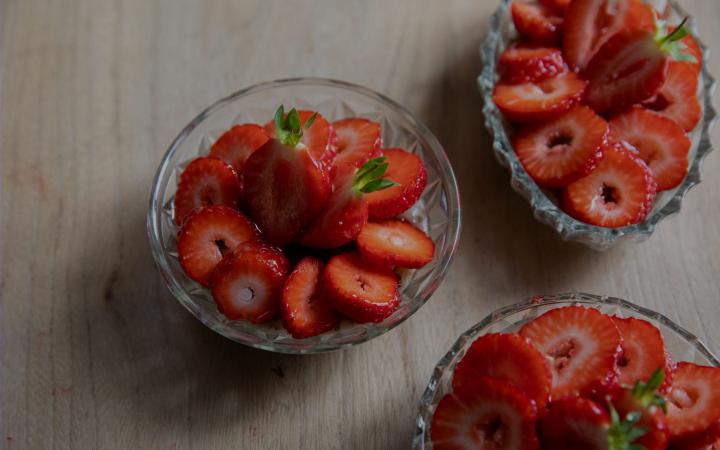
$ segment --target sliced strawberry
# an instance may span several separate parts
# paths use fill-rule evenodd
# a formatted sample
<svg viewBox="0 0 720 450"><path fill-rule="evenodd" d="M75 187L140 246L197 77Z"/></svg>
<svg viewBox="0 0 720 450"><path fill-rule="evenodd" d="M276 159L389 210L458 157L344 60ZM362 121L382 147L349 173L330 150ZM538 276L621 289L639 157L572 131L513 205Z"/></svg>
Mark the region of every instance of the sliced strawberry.
<svg viewBox="0 0 720 450"><path fill-rule="evenodd" d="M507 381L525 393L534 403L540 412L544 411L549 400L552 374L549 364L544 355L537 350L527 339L516 334L503 334L498 333L485 335L475 340L455 369L453 376L453 388L457 391L461 390L478 378L485 376Z"/></svg>
<svg viewBox="0 0 720 450"><path fill-rule="evenodd" d="M459 450L463 449L492 450L537 450L539 446L535 429L536 409L531 400L517 388L505 381L486 377L479 377L464 386L463 390L447 394L440 401L434 413L431 426L431 438L434 450Z"/></svg>
<svg viewBox="0 0 720 450"><path fill-rule="evenodd" d="M518 157L530 176L542 187L562 187L590 173L596 166L602 154L601 149L607 140L609 131L608 123L586 106L576 106L564 115L547 123L523 129L513 138L513 146Z"/></svg>
<svg viewBox="0 0 720 450"><path fill-rule="evenodd" d="M606 227L621 227L630 225L643 221L651 211L656 192L656 184L647 165L628 150L617 144L605 146L603 156L595 170L588 175L568 185L562 194L561 206L565 212L579 220L595 225Z"/></svg>
<svg viewBox="0 0 720 450"><path fill-rule="evenodd" d="M382 142L381 137L381 128L379 123L360 118L351 118L334 122L332 125L337 137L337 155L334 161L334 165L336 172L351 172L360 167L371 159L382 156L381 147Z"/></svg>
<svg viewBox="0 0 720 450"><path fill-rule="evenodd" d="M281 308L284 325L293 337L301 339L318 335L337 327L340 319L318 287L318 280L324 264L315 257L305 257L297 265L286 281L282 293Z"/></svg>
<svg viewBox="0 0 720 450"><path fill-rule="evenodd" d="M568 7L571 0L540 0L540 4L544 6L559 15L563 16Z"/></svg>
<svg viewBox="0 0 720 450"><path fill-rule="evenodd" d="M527 3L523 1L516 0L512 3L511 10L513 21L518 32L533 42L538 43L551 45L556 44L560 41L563 19L541 5Z"/></svg>
<svg viewBox="0 0 720 450"><path fill-rule="evenodd" d="M289 264L282 251L259 241L249 241L238 246L233 252L226 255L213 273L211 279L211 292L219 310L230 320L246 320L256 323L262 323L274 317L279 310L281 294L285 280L288 274Z"/></svg>
<svg viewBox="0 0 720 450"><path fill-rule="evenodd" d="M667 420L672 444L690 441L701 441L707 437L716 439L720 436L714 435L718 431L720 419L720 368L703 366L687 362L679 362L677 367L667 399Z"/></svg>
<svg viewBox="0 0 720 450"><path fill-rule="evenodd" d="M515 44L505 50L501 55L498 62L498 71L503 82L513 84L519 83L538 82L558 75L564 73L566 69L561 50L557 48L547 47L542 47L520 44Z"/></svg>
<svg viewBox="0 0 720 450"><path fill-rule="evenodd" d="M336 137L335 132L332 126L323 116L316 112L305 110L297 111L304 132L301 141L308 148L309 152L324 170L329 170L336 155ZM269 137L275 138L275 121L270 121L264 126L265 130ZM306 123L315 114L315 118L309 127L305 128Z"/></svg>
<svg viewBox="0 0 720 450"><path fill-rule="evenodd" d="M496 85L493 94L493 101L504 115L512 122L533 122L549 120L557 117L568 111L571 107L581 99L588 83L573 73L567 73L535 83L506 84L500 83Z"/></svg>
<svg viewBox="0 0 720 450"><path fill-rule="evenodd" d="M399 277L390 269L373 266L361 259L358 254L351 252L338 255L330 259L321 276L324 289L335 309L344 315L358 322L379 322L396 310L400 302L398 291Z"/></svg>
<svg viewBox="0 0 720 450"><path fill-rule="evenodd" d="M223 134L218 139L212 146L208 156L216 158L224 161L235 169L238 174L242 173L243 166L248 157L256 150L264 145L269 139L264 129L258 125L254 124L244 124L234 126Z"/></svg>
<svg viewBox="0 0 720 450"><path fill-rule="evenodd" d="M623 350L618 365L620 375L618 380L621 385L632 386L638 381L647 382L656 370L661 369L663 374L664 383L660 388L664 390L671 382L674 365L670 356L665 346L663 337L658 328L646 321L632 317L624 318L613 316L612 319L618 329L623 340Z"/></svg>
<svg viewBox="0 0 720 450"><path fill-rule="evenodd" d="M697 96L698 86L698 79L696 69L691 63L680 61L670 61L668 68L667 77L662 87L656 96L644 104L644 106L674 121L688 132L692 131L700 121L702 112Z"/></svg>
<svg viewBox="0 0 720 450"><path fill-rule="evenodd" d="M200 157L192 161L181 174L174 200L174 222L181 226L187 215L193 210L200 207L216 205L224 205L237 209L240 192L240 187L236 173L231 166L220 160L213 158Z"/></svg>
<svg viewBox="0 0 720 450"><path fill-rule="evenodd" d="M622 342L619 332L609 317L592 308L571 306L552 310L536 318L522 327L520 333L545 355L551 359L553 375L552 398L557 399L567 396L584 394L613 382L617 376L617 362L620 355Z"/></svg>
<svg viewBox="0 0 720 450"><path fill-rule="evenodd" d="M691 146L691 142L684 130L673 121L656 113L640 108L634 108L629 111L610 120L610 126L613 137L631 144L638 152L639 156L649 167L656 182L658 191L671 189L679 185L686 176L688 168L688 154Z"/></svg>
<svg viewBox="0 0 720 450"><path fill-rule="evenodd" d="M591 400L578 397L568 397L551 402L548 414L540 421L540 437L543 448L555 450L605 450L609 448L607 438L611 425L611 417L601 406Z"/></svg>
<svg viewBox="0 0 720 450"><path fill-rule="evenodd" d="M702 436L699 435L692 439L679 440L673 441L669 448L672 450L720 450L720 422L705 432Z"/></svg>
<svg viewBox="0 0 720 450"><path fill-rule="evenodd" d="M254 226L243 214L229 207L219 205L206 207L194 211L187 218L178 236L177 247L180 263L187 275L192 279L204 285L208 284L210 275L226 253L233 251L236 247L245 242L257 238L257 232Z"/></svg>
<svg viewBox="0 0 720 450"><path fill-rule="evenodd" d="M366 223L357 237L357 247L362 258L372 264L388 267L420 268L432 261L435 250L435 246L432 240L422 231L406 221L400 220L389 220L387 221Z"/></svg>
<svg viewBox="0 0 720 450"><path fill-rule="evenodd" d="M628 0L628 8L622 28L625 29L631 28L644 30L654 32L656 28L655 23L656 14L653 7L642 0Z"/></svg>
<svg viewBox="0 0 720 450"><path fill-rule="evenodd" d="M393 148L382 151L389 165L384 177L395 182L397 186L367 194L366 199L368 203L370 219L380 220L394 218L412 207L422 194L427 184L427 174L422 160L416 155L399 148Z"/></svg>

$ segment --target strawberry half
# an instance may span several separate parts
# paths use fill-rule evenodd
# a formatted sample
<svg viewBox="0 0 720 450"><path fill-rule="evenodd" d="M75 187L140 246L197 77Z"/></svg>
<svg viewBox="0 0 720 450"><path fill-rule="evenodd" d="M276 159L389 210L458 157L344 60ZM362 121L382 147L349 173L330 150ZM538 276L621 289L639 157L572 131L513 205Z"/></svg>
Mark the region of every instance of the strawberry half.
<svg viewBox="0 0 720 450"><path fill-rule="evenodd" d="M360 118L352 118L334 122L332 126L337 137L337 155L334 161L334 166L336 171L336 175L343 176L342 174L356 170L368 161L377 157L382 156L381 147L382 142L381 137L381 128L379 123Z"/></svg>
<svg viewBox="0 0 720 450"><path fill-rule="evenodd" d="M197 208L215 205L222 205L237 208L240 195L240 187L237 175L231 166L220 160L213 158L199 157L192 161L185 169L181 175L174 198L174 222L181 226L189 213Z"/></svg>
<svg viewBox="0 0 720 450"><path fill-rule="evenodd" d="M269 137L263 128L255 124L242 124L233 127L218 138L212 146L208 156L222 160L231 166L238 174L242 173L243 166L248 157L256 150L261 147L268 141Z"/></svg>
<svg viewBox="0 0 720 450"><path fill-rule="evenodd" d="M667 421L670 432L671 442L676 445L685 442L701 442L710 438L709 444L720 437L717 433L720 428L720 368L697 365L689 362L679 362L673 378L671 388L667 398Z"/></svg>
<svg viewBox="0 0 720 450"><path fill-rule="evenodd" d="M651 172L645 163L628 150L616 143L604 148L603 155L596 169L588 175L568 185L561 195L561 206L566 213L584 222L603 227L623 227L643 221L651 211L656 192L656 184Z"/></svg>
<svg viewBox="0 0 720 450"><path fill-rule="evenodd" d="M299 115L293 108L286 117L282 105L277 111L275 129L276 137L271 139L259 149L252 153L244 165L242 177L244 198L248 210L268 241L277 245L285 245L297 238L305 227L322 211L330 194L330 186L327 174L313 157L308 147L300 142L304 135L303 127L315 125L310 119L301 125Z"/></svg>
<svg viewBox="0 0 720 450"><path fill-rule="evenodd" d="M380 220L393 218L403 213L415 204L422 194L427 184L427 174L422 160L416 155L399 148L393 148L382 151L389 166L385 174L386 178L393 181L397 185L383 190L370 193L366 197L368 204L370 219Z"/></svg>
<svg viewBox="0 0 720 450"><path fill-rule="evenodd" d="M224 255L231 252L242 243L257 238L257 233L255 227L243 214L231 208L219 205L202 208L194 211L187 218L178 235L177 246L180 263L187 275L192 279L204 285L208 285L210 276Z"/></svg>
<svg viewBox="0 0 720 450"><path fill-rule="evenodd" d="M249 241L238 246L233 252L226 255L213 273L211 279L211 292L219 310L230 320L246 320L256 323L262 323L274 317L279 310L281 293L289 268L289 264L282 251L259 241Z"/></svg>
<svg viewBox="0 0 720 450"><path fill-rule="evenodd" d="M698 85L697 71L691 63L680 61L671 61L669 65L666 80L656 97L644 103L644 106L674 121L688 132L692 131L700 121L702 113L700 104L697 97Z"/></svg>
<svg viewBox="0 0 720 450"><path fill-rule="evenodd" d="M334 160L336 153L336 137L334 129L331 125L323 116L316 112L305 110L299 110L297 113L300 124L303 131L301 141L308 149L309 152L324 170L328 171ZM277 116L276 119L267 123L264 128L270 138L276 138Z"/></svg>
<svg viewBox="0 0 720 450"><path fill-rule="evenodd" d="M576 106L564 115L547 123L523 129L513 138L513 146L518 158L528 173L541 187L562 187L586 175L595 169L602 154L601 149L607 140L609 131L608 123L586 106Z"/></svg>
<svg viewBox="0 0 720 450"><path fill-rule="evenodd" d="M432 240L422 231L406 221L400 220L387 220L389 221L367 223L357 237L357 244L358 250L363 259L375 265L389 267L420 268L432 261L435 250L435 246Z"/></svg>
<svg viewBox="0 0 720 450"><path fill-rule="evenodd" d="M618 363L619 375L619 384L632 387L637 381L648 382L657 369L661 369L665 385L659 386L663 391L670 383L674 369L674 365L665 346L663 337L659 330L649 322L632 317L622 318L613 316L612 320L618 329L623 340L623 346L622 355Z"/></svg>
<svg viewBox="0 0 720 450"><path fill-rule="evenodd" d="M671 189L678 186L686 176L688 169L688 156L691 146L691 142L684 130L673 121L656 113L638 107L611 119L610 124L612 135L615 139L625 141L634 147L638 152L639 157L648 165L657 184L658 191Z"/></svg>
<svg viewBox="0 0 720 450"><path fill-rule="evenodd" d="M452 384L455 391L461 391L479 377L485 376L506 381L522 391L533 401L539 412L544 411L549 401L552 375L550 366L544 355L539 351L525 338L516 334L503 334L497 333L482 336L474 341L454 371Z"/></svg>
<svg viewBox="0 0 720 450"><path fill-rule="evenodd" d="M281 308L284 326L294 338L302 339L318 335L328 331L338 326L340 319L318 288L318 280L324 264L319 259L312 257L305 257L297 265L286 281L282 293Z"/></svg>
<svg viewBox="0 0 720 450"><path fill-rule="evenodd" d="M355 253L351 252L335 256L329 260L321 276L324 290L335 309L344 315L358 322L379 322L396 310L400 302L398 291L399 278L397 274L390 269L373 266L363 260Z"/></svg>
<svg viewBox="0 0 720 450"><path fill-rule="evenodd" d="M501 77L502 82L513 84L519 83L538 82L558 75L565 72L566 69L561 50L557 48L532 46L523 44L515 44L503 51L498 62L498 71Z"/></svg>
<svg viewBox="0 0 720 450"><path fill-rule="evenodd" d="M500 83L495 86L493 94L493 101L504 115L512 122L533 122L550 120L568 111L575 103L579 102L583 95L588 83L573 73L568 73L534 83L506 84Z"/></svg>
<svg viewBox="0 0 720 450"><path fill-rule="evenodd" d="M617 380L617 363L622 347L622 340L616 327L609 317L592 308L572 306L550 310L521 327L520 334L526 338L539 350L550 359L553 373L553 381L551 395L553 399L574 395L583 395Z"/></svg>
<svg viewBox="0 0 720 450"><path fill-rule="evenodd" d="M512 4L511 9L511 13L515 27L519 33L535 43L547 44L551 45L556 44L560 41L563 19L541 5L527 3L523 1L515 0Z"/></svg>
<svg viewBox="0 0 720 450"><path fill-rule="evenodd" d="M434 413L431 426L431 438L434 450L453 450L466 449L489 450L537 450L539 446L535 429L536 409L531 400L517 388L505 381L486 377L479 377L464 386L463 390L447 394L441 399Z"/></svg>

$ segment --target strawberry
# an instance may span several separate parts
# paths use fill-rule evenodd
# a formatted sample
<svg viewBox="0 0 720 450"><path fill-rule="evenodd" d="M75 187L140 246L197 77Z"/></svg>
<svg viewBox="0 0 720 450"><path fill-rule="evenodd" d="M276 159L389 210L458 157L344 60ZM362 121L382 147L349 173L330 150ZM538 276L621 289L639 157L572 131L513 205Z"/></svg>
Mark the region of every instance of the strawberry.
<svg viewBox="0 0 720 450"><path fill-rule="evenodd" d="M523 1L516 0L512 3L511 12L513 22L518 32L532 41L536 43L552 45L560 41L563 19L541 5L531 4Z"/></svg>
<svg viewBox="0 0 720 450"><path fill-rule="evenodd" d="M485 335L475 340L455 369L453 376L453 390L460 391L479 377L485 376L503 380L519 389L533 401L539 412L544 411L549 401L552 375L549 363L541 353L525 338L516 334L505 334L498 333Z"/></svg>
<svg viewBox="0 0 720 450"><path fill-rule="evenodd" d="M192 210L201 207L215 205L225 205L237 209L240 192L240 187L236 173L231 166L220 160L212 158L200 157L192 161L184 170L180 177L174 199L174 220L176 224L182 225L185 219Z"/></svg>
<svg viewBox="0 0 720 450"><path fill-rule="evenodd" d="M536 318L521 328L520 335L528 339L537 348L551 360L553 379L551 395L554 400L567 396L584 394L613 382L617 376L617 361L621 351L622 340L618 331L610 318L595 309L576 306L553 309Z"/></svg>
<svg viewBox="0 0 720 450"><path fill-rule="evenodd" d="M656 113L637 107L610 120L611 131L614 138L627 142L637 150L639 156L649 167L656 182L658 191L671 189L679 185L686 176L688 168L688 155L691 146L691 142L684 130L673 121Z"/></svg>
<svg viewBox="0 0 720 450"><path fill-rule="evenodd" d="M626 29L630 28L646 30L652 32L654 32L656 28L655 20L656 20L655 10L651 5L646 3L642 0L628 0L627 12L624 17L624 22L621 28Z"/></svg>
<svg viewBox="0 0 720 450"><path fill-rule="evenodd" d="M385 177L395 182L396 186L380 191L370 193L366 197L368 204L370 219L380 220L392 218L401 214L413 206L423 193L427 183L427 174L422 160L416 155L399 148L393 148L382 151L389 165Z"/></svg>
<svg viewBox="0 0 720 450"><path fill-rule="evenodd" d="M309 152L325 171L329 169L336 155L336 137L334 129L331 125L323 116L316 112L305 110L296 111L303 131L301 141L308 149ZM276 138L276 129L278 126L277 113L275 120L268 122L264 127L267 134L272 138Z"/></svg>
<svg viewBox="0 0 720 450"><path fill-rule="evenodd" d="M373 266L361 259L359 255L353 252L349 252L332 257L327 264L321 275L322 284L326 294L334 308L346 316L358 322L379 322L396 310L400 302L398 291L399 278L397 274L390 269Z"/></svg>
<svg viewBox="0 0 720 450"><path fill-rule="evenodd" d="M297 265L286 281L282 292L281 307L283 323L292 336L299 339L315 336L330 330L338 326L340 319L318 288L318 280L324 264L315 257L305 257Z"/></svg>
<svg viewBox="0 0 720 450"><path fill-rule="evenodd" d="M579 102L583 95L588 83L573 73L568 73L533 83L508 84L499 83L495 86L493 94L493 101L504 115L512 122L534 122L550 120L568 111L575 103Z"/></svg>
<svg viewBox="0 0 720 450"><path fill-rule="evenodd" d="M243 166L248 157L256 150L261 147L268 141L269 137L263 128L255 124L244 124L240 125L236 125L219 137L217 141L212 145L208 156L222 160L231 166L238 174L242 173Z"/></svg>
<svg viewBox="0 0 720 450"><path fill-rule="evenodd" d="M565 12L571 0L540 0L540 4L544 6L554 12L562 16Z"/></svg>
<svg viewBox="0 0 720 450"><path fill-rule="evenodd" d="M671 443L678 445L689 442L701 442L708 444L719 438L720 420L720 368L703 366L687 362L679 362L677 367L667 399L667 422L670 432Z"/></svg>
<svg viewBox="0 0 720 450"><path fill-rule="evenodd" d="M334 166L337 173L351 172L360 167L371 159L382 156L381 147L382 142L381 137L381 128L379 123L360 118L352 118L334 122L332 126L337 137L337 155L334 161Z"/></svg>
<svg viewBox="0 0 720 450"><path fill-rule="evenodd" d="M567 186L561 196L561 206L566 213L584 222L605 227L622 227L641 222L651 211L656 192L656 184L649 169L645 163L628 150L618 144L605 146L602 158L593 172Z"/></svg>
<svg viewBox="0 0 720 450"><path fill-rule="evenodd" d="M539 446L535 429L536 409L531 400L517 388L505 381L488 377L479 377L472 380L462 390L447 394L441 399L432 417L431 432L432 448L436 450L459 450L463 449L490 450L538 450Z"/></svg>
<svg viewBox="0 0 720 450"><path fill-rule="evenodd" d="M688 33L681 41L684 46L681 50L686 57L683 58L683 62L686 62L696 70L696 74L698 74L702 67L703 59L703 55L701 47L695 39L694 36ZM665 25L670 32L675 31L679 26L669 26Z"/></svg>
<svg viewBox="0 0 720 450"><path fill-rule="evenodd" d="M390 267L420 268L432 261L435 250L435 246L432 240L423 232L408 222L401 220L387 220L389 221L367 223L357 237L357 248L363 259L374 265Z"/></svg>
<svg viewBox="0 0 720 450"><path fill-rule="evenodd" d="M697 97L698 79L696 70L691 63L680 61L671 61L669 65L666 80L656 97L644 103L644 106L674 121L688 132L692 131L701 119L702 111Z"/></svg>
<svg viewBox="0 0 720 450"><path fill-rule="evenodd" d="M281 250L256 240L243 243L232 252L225 256L211 276L211 292L219 310L230 320L247 320L253 323L262 323L274 317L279 310L281 293L289 268L289 263Z"/></svg>
<svg viewBox="0 0 720 450"><path fill-rule="evenodd" d="M560 117L544 124L522 129L513 139L513 146L518 157L528 173L541 187L562 187L590 173L596 166L602 154L601 149L607 140L609 131L607 122L585 106L576 106Z"/></svg>
<svg viewBox="0 0 720 450"><path fill-rule="evenodd" d="M557 48L532 46L532 45L515 44L505 50L501 55L498 62L498 71L503 82L512 84L532 82L538 82L555 76L565 72L566 69L561 50Z"/></svg>
<svg viewBox="0 0 720 450"><path fill-rule="evenodd" d="M284 245L296 239L302 231L323 209L330 194L330 186L327 174L313 157L308 147L300 142L304 135L303 128L313 127L314 121L310 118L301 126L298 113L294 109L285 117L283 105L276 112L275 137L250 155L244 166L242 176L244 199L251 216L258 225L267 240L276 245Z"/></svg>
<svg viewBox="0 0 720 450"><path fill-rule="evenodd" d="M613 316L612 320L618 329L623 340L623 346L622 355L618 363L619 375L618 381L622 385L633 386L637 381L648 382L655 371L660 367L665 383L660 387L663 391L669 386L674 368L674 364L665 346L663 337L659 330L649 322L632 317L624 318Z"/></svg>
<svg viewBox="0 0 720 450"><path fill-rule="evenodd" d="M189 215L179 233L177 241L177 247L180 263L187 275L192 279L204 285L208 285L210 275L225 254L229 253L242 243L257 238L257 233L255 227L243 214L229 207L219 205L201 208L194 211Z"/></svg>
<svg viewBox="0 0 720 450"><path fill-rule="evenodd" d="M359 169L354 169L353 174L346 174L336 179L336 185L326 207L298 241L303 245L318 248L337 248L354 240L368 220L368 206L365 198L367 194L389 188L396 185L393 181L383 178L389 166L384 156L370 160Z"/></svg>

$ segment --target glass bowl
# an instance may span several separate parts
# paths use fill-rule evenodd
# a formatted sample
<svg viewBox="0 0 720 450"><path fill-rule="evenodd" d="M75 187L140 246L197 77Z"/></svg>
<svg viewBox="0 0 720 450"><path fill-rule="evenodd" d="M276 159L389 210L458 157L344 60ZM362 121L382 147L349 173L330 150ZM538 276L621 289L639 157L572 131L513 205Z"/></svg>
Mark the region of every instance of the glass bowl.
<svg viewBox="0 0 720 450"><path fill-rule="evenodd" d="M157 266L167 285L177 300L203 323L216 332L239 343L266 350L287 353L311 353L335 350L364 342L390 330L409 317L427 301L440 284L445 275L459 240L461 219L458 188L453 171L442 147L429 129L403 107L386 97L369 89L343 82L316 78L294 78L258 84L233 94L210 106L185 127L167 151L160 164L153 182L147 221L150 244ZM173 200L178 178L184 167L195 157L207 154L214 140L234 124L250 122L263 124L270 120L280 103L292 108L317 110L330 121L358 115L378 122L382 125L383 140L388 145L402 147L418 155L425 162L428 178L427 186L421 198L405 217L427 232L437 245L434 261L421 269L401 272L401 305L392 315L377 324L360 324L345 322L337 329L315 337L300 340L292 338L283 328L279 320L260 325L242 321L231 321L219 312L208 290L186 276L179 263L176 248L177 228L173 221Z"/></svg>
<svg viewBox="0 0 720 450"><path fill-rule="evenodd" d="M413 440L413 449L432 449L430 438L430 426L435 409L441 398L451 390L452 377L456 366L472 343L480 336L491 333L508 333L517 332L523 324L550 310L566 306L577 305L593 307L604 313L624 317L637 317L650 322L659 328L664 338L668 350L675 361L687 361L703 365L720 366L720 361L698 338L661 314L619 298L579 293L569 293L546 296L537 296L526 301L498 309L461 335L448 352L438 363L422 397Z"/></svg>
<svg viewBox="0 0 720 450"><path fill-rule="evenodd" d="M512 149L508 124L492 100L492 94L497 78L496 63L501 53L517 36L509 12L510 0L502 0L499 9L491 16L488 35L480 50L484 65L478 82L484 101L485 125L493 138L493 149L499 163L511 171L511 186L529 202L537 220L555 229L563 240L579 242L597 250L605 250L623 241L642 242L650 236L658 223L666 217L679 211L683 197L689 189L700 182L700 166L704 158L712 149L709 132L715 121L716 113L711 101L716 81L707 70L708 48L698 39L694 22L690 26L694 37L702 48L704 61L699 83L698 96L702 109L702 119L693 132L689 133L692 143L689 159L689 171L683 183L675 189L659 193L649 216L641 223L620 228L605 228L584 223L563 212L558 206L553 192L539 188L525 170ZM689 15L671 0L666 8L666 16L673 24Z"/></svg>

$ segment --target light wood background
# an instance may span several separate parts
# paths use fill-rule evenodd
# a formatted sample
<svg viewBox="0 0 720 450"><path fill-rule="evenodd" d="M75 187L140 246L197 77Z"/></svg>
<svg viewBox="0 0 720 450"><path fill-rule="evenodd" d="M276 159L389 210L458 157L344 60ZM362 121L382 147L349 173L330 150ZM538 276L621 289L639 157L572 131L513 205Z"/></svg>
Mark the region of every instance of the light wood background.
<svg viewBox="0 0 720 450"><path fill-rule="evenodd" d="M0 331L2 353L0 446L9 449L233 449L402 449L410 444L417 404L435 364L459 334L494 309L536 294L578 290L624 297L667 314L720 351L720 157L713 153L702 168L706 180L688 195L681 214L664 221L648 242L599 253L559 241L550 229L534 221L527 204L508 187L509 175L494 162L482 123L481 101L473 80L480 69L478 49L496 0L251 1L247 0L0 0L0 77L2 209ZM299 75L334 77L369 86L404 104L430 126L446 148L459 177L464 203L464 234L449 276L427 306L397 329L360 347L338 353L303 357L277 355L245 348L213 334L177 304L156 274L146 238L145 216L151 178L165 149L183 126L204 107L230 92L260 81ZM720 46L720 2L688 0L683 3L698 20L703 40ZM717 74L720 60L713 55L710 68Z"/></svg>

